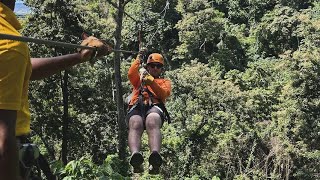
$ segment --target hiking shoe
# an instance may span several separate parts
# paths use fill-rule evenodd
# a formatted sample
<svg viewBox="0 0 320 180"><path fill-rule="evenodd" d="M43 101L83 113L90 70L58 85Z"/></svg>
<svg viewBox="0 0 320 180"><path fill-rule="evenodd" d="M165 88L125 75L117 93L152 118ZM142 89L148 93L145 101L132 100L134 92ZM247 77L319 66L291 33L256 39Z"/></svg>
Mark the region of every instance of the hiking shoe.
<svg viewBox="0 0 320 180"><path fill-rule="evenodd" d="M133 153L130 159L130 164L131 164L133 168L133 172L136 173L141 173L145 170L143 170L143 165L142 165L144 160L142 154L138 152L134 153Z"/></svg>
<svg viewBox="0 0 320 180"><path fill-rule="evenodd" d="M160 155L157 151L154 151L150 154L149 159L149 174L159 174L160 168L160 167L162 164L162 159Z"/></svg>

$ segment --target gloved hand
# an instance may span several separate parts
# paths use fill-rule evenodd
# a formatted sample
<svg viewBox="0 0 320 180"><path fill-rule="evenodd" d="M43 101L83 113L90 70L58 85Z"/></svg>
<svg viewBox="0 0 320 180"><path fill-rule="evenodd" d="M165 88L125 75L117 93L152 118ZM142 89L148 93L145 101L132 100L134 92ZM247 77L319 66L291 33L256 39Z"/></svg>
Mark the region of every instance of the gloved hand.
<svg viewBox="0 0 320 180"><path fill-rule="evenodd" d="M154 80L154 77L148 73L146 73L143 78L143 82L144 81L146 85L151 85Z"/></svg>
<svg viewBox="0 0 320 180"><path fill-rule="evenodd" d="M138 53L137 58L138 59L141 61L143 61L143 57L147 52L147 48L141 48Z"/></svg>
<svg viewBox="0 0 320 180"><path fill-rule="evenodd" d="M147 70L143 67L139 69L140 79L140 80L144 80L143 79L146 74L148 74Z"/></svg>
<svg viewBox="0 0 320 180"><path fill-rule="evenodd" d="M101 40L93 36L89 36L83 32L82 37L84 39L81 44L83 46L87 46L96 47L97 49L97 51L96 51L89 49L83 49L79 50L79 51L81 55L82 62L89 61L92 65L95 61L95 58L101 57L111 53L112 49L112 47Z"/></svg>

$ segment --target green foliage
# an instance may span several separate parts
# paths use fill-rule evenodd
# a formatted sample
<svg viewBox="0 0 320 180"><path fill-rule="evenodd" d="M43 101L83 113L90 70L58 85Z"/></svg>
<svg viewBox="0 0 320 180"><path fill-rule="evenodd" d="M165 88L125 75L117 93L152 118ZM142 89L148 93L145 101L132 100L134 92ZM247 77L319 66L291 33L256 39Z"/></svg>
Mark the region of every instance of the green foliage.
<svg viewBox="0 0 320 180"><path fill-rule="evenodd" d="M262 22L256 30L257 34L256 35L258 40L257 42L258 44L257 53L263 56L278 56L288 51L296 51L299 47L300 43L307 37L315 32L316 28L311 19L310 18L310 13L300 12L288 7L281 7L277 6L274 11L265 15Z"/></svg>
<svg viewBox="0 0 320 180"><path fill-rule="evenodd" d="M63 177L63 180L82 179L100 179L98 180L109 179L120 180L131 179L120 175L116 170L115 172L115 170L120 167L116 167L117 163L119 165L117 156L113 155L109 155L105 160L102 165L97 165L93 163L91 158L83 157L82 157L78 160L74 160L69 162L65 167L62 166L58 163L53 166L58 167L62 168L60 169L56 169L56 173Z"/></svg>
<svg viewBox="0 0 320 180"><path fill-rule="evenodd" d="M181 44L175 49L175 55L172 60L179 60L181 63L186 62L190 62L190 60L198 59L201 62L207 63L211 55L219 49L215 46L219 41L220 32L223 30L223 24L225 21L222 14L210 7L208 1L195 1L190 4L186 5L189 7L193 5L202 7L195 11L187 12L183 14L183 18L176 25L176 27L179 31L179 39ZM178 3L184 3L183 2Z"/></svg>
<svg viewBox="0 0 320 180"><path fill-rule="evenodd" d="M85 64L77 66L77 69L68 70L68 86L67 90L69 95L68 114L69 127L67 132L68 140L68 155L70 159L76 158L80 158L83 154L92 153L92 158L95 163L102 163L103 157L110 153L116 152L116 132L117 122L113 119L116 119L116 109L112 94L112 71L107 58L102 58L103 61L99 61L92 67ZM61 152L62 137L67 135L62 135L63 119L63 99L62 95L63 81L62 76L65 72L59 74L44 80L32 82L30 86L30 98L32 114L32 129L34 135L40 136L44 147L46 147L49 159L54 160L58 159ZM68 1L45 1L41 4L31 1L26 1L35 10L28 18L28 22L23 32L26 36L74 43L78 44L80 34L89 27L90 21L84 21L85 14L79 14L78 8L81 8L83 4L78 4ZM78 50L69 50L59 47L54 48L36 45L30 45L32 54L35 57L55 56L63 54L76 52ZM92 31L98 32L96 28L101 28L104 21L95 22L97 27L91 25ZM99 31L100 34L105 33L101 37L110 37L109 29L103 28L105 31ZM90 4L89 8L96 8L96 4ZM56 10L57 6L61 7L61 11ZM82 24L78 24L78 20L82 22ZM110 145L107 147L103 146L106 144Z"/></svg>
<svg viewBox="0 0 320 180"><path fill-rule="evenodd" d="M176 129L180 129L177 133L180 141L177 148L173 149L175 156L180 157L169 169L179 172L181 176L188 176L196 173L201 178L211 178L214 174L221 176L217 162L220 158L217 157L217 144L221 144L221 148L226 148L225 143L232 142L236 135L237 137L240 130L236 130L238 117L232 112L237 111L240 105L236 105L241 101L243 95L235 85L228 81L218 80L206 65L199 63L193 62L190 66L188 65L169 74L173 81L175 92L174 90L173 99L169 102L168 107L172 108L174 113L172 114L175 124ZM179 162L189 162L182 166L174 165ZM221 149L219 152L227 152Z"/></svg>
<svg viewBox="0 0 320 180"><path fill-rule="evenodd" d="M224 13L228 19L230 19L231 22L235 24L249 24L259 22L262 16L268 11L273 9L273 8L276 4L276 0L241 0L243 1L237 0L214 0L211 2L213 7Z"/></svg>
<svg viewBox="0 0 320 180"><path fill-rule="evenodd" d="M287 6L294 9L302 9L307 8L312 5L312 0L303 1L297 0L213 0L209 3L215 8L224 13L227 18L234 24L241 24L254 25L258 22L260 22L262 17L269 11L274 9L275 6L279 5L283 6Z"/></svg>
<svg viewBox="0 0 320 180"><path fill-rule="evenodd" d="M75 13L81 18L78 18L79 26L81 26L84 30L86 32L97 37L105 40L110 43L113 43L113 33L115 29L116 24L111 14L114 10L110 4L106 2L94 0L89 1L75 0L71 2L76 5L74 9Z"/></svg>
<svg viewBox="0 0 320 180"><path fill-rule="evenodd" d="M124 27L122 32L124 41L123 44L123 48L127 49L138 50L140 46L146 47L150 52L159 52L165 55L166 64L170 69L175 67L175 63L170 60L173 55L173 50L178 44L178 33L174 26L177 22L177 21L181 19L181 15L172 8L177 4L177 0L156 0L158 1L150 0L136 0L129 2L125 9L126 13L132 17L125 16L123 24ZM167 6L167 1L169 3Z"/></svg>

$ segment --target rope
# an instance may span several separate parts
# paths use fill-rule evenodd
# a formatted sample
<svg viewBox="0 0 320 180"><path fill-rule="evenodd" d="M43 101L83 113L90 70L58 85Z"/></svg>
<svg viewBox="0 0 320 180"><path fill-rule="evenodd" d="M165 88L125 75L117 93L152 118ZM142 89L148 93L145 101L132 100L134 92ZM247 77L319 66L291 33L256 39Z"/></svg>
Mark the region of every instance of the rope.
<svg viewBox="0 0 320 180"><path fill-rule="evenodd" d="M164 8L160 13L161 15L164 11L164 14L162 18L165 16L166 12L170 7L169 8L170 3L169 0L167 0L166 3L166 4Z"/></svg>
<svg viewBox="0 0 320 180"><path fill-rule="evenodd" d="M166 3L165 7L163 9L159 14L162 15L160 14L164 13L162 17L161 15L162 20L165 16L167 11L170 7L170 3L169 0L167 0ZM159 32L157 31L161 28L158 26L156 30L152 35L146 46L147 48L150 44L148 43L152 42L152 41L157 33Z"/></svg>
<svg viewBox="0 0 320 180"><path fill-rule="evenodd" d="M199 49L201 50L203 47L205 51L205 45L207 41L207 38L205 38L204 42L200 45Z"/></svg>
<svg viewBox="0 0 320 180"><path fill-rule="evenodd" d="M0 33L0 39L6 39L19 41L24 42L30 42L38 44L42 44L56 46L68 48L74 49L78 48L83 49L88 49L95 50L96 52L97 48L96 47L84 46L76 44L61 42L49 40L38 39L29 37L21 36L17 36L13 35L5 34ZM113 49L110 51L115 52L129 53L134 54L139 52L134 51L130 51L118 49Z"/></svg>

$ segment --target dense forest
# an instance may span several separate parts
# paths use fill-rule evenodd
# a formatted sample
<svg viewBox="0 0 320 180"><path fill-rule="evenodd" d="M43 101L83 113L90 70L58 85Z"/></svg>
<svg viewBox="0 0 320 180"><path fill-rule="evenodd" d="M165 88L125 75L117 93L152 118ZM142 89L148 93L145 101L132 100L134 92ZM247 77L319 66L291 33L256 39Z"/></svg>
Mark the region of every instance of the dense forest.
<svg viewBox="0 0 320 180"><path fill-rule="evenodd" d="M320 179L320 2L315 0L125 0L24 0L32 12L22 20L24 28L21 34L30 37L80 44L83 31L112 43L115 49L138 51L140 47L146 47L149 51L162 53L165 58L165 77L171 79L173 87L172 93L166 105L172 119L172 124L165 123L162 129L163 137L162 154L164 161L160 174L152 177L146 170L143 174L132 174L128 161L130 155L126 142L127 130L123 123L126 110L124 100L130 93L131 89L127 76L127 71L136 54L114 52L93 64L87 63L80 65L44 80L32 82L29 90L32 118L32 140L39 145L41 152L50 163L52 171L61 179L207 179L211 180L226 179ZM29 43L32 57L47 57L76 52L75 50ZM143 154L148 156L147 137L143 134Z"/></svg>

